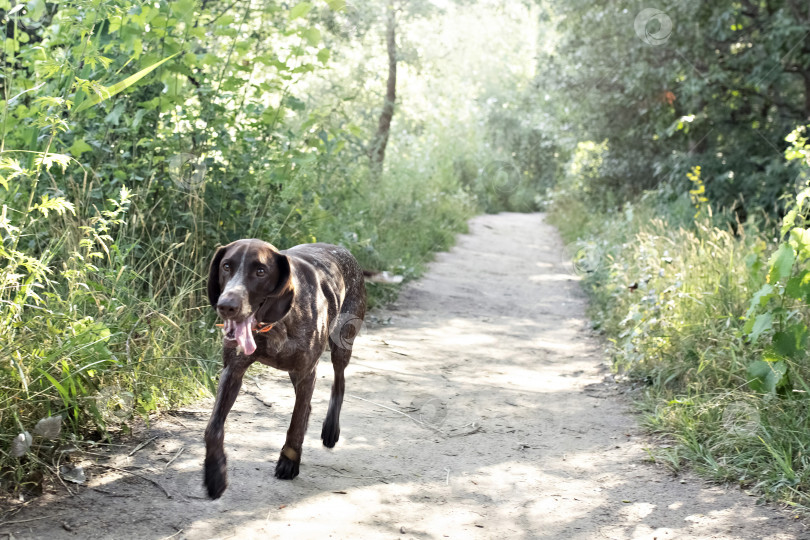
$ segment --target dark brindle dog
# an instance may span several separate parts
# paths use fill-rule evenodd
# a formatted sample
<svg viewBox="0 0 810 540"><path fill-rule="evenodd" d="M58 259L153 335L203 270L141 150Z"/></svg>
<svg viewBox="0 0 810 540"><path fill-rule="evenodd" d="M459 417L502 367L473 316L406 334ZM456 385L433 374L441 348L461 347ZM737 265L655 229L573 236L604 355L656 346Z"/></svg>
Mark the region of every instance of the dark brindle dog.
<svg viewBox="0 0 810 540"><path fill-rule="evenodd" d="M366 296L363 272L347 249L327 244L300 245L281 252L261 239L237 240L219 249L211 262L208 283L208 298L224 322L224 368L221 374L214 407L206 432L205 485L211 498L219 498L227 487L227 467L223 445L225 420L237 397L245 371L256 361L288 372L295 390L295 404L289 429L275 469L275 477L290 480L297 476L316 378L316 365L328 341L335 375L330 402L321 435L324 445L331 449L340 437L339 417L344 395L344 370L350 360L352 344L365 314Z"/></svg>

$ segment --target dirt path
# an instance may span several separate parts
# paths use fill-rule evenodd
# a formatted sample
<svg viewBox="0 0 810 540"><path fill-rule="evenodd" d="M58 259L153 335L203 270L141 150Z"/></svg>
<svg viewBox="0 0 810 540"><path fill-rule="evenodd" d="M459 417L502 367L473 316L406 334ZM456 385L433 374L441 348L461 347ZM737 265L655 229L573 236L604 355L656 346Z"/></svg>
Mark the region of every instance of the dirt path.
<svg viewBox="0 0 810 540"><path fill-rule="evenodd" d="M319 436L332 378L329 360L322 361L300 476L292 482L276 480L272 473L292 409L292 389L285 373L257 370L244 388L227 423L226 444L230 469L230 487L221 500L205 500L201 484L202 436L211 402L166 417L140 436L157 439L131 457L119 452L103 462L153 479L169 493L142 478L99 467L90 467L91 479L75 496L47 494L11 518L18 523L0 524L0 538L167 538L392 538L707 539L810 539L805 525L779 509L755 505L755 499L734 488L709 487L692 476L673 477L646 461L645 442L616 386L607 382L600 341L590 335L579 284L563 260L561 240L541 215L505 214L477 217L452 252L439 255L425 278L406 287L396 305L375 313L355 348L355 355L347 373L347 398L341 418L341 440L332 452L321 446Z"/></svg>

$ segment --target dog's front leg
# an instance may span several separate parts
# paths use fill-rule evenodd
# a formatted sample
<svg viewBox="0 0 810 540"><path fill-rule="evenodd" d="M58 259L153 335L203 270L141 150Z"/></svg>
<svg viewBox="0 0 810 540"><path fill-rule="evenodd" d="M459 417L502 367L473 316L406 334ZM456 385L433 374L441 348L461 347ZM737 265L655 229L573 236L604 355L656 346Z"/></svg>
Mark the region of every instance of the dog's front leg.
<svg viewBox="0 0 810 540"><path fill-rule="evenodd" d="M223 445L224 441L224 424L227 416L233 405L241 387L243 376L247 369L253 362L243 355L236 353L234 349L225 349L223 356L225 366L220 377L215 404L207 427L205 431L206 455L204 467L204 481L209 497L213 499L219 498L227 487L227 470L226 459Z"/></svg>
<svg viewBox="0 0 810 540"><path fill-rule="evenodd" d="M281 479L293 479L299 474L299 468L304 437L306 432L311 408L310 404L314 390L316 375L314 367L307 373L290 372L289 376L294 387L296 398L290 426L288 430L285 444L281 451L276 467L275 476Z"/></svg>

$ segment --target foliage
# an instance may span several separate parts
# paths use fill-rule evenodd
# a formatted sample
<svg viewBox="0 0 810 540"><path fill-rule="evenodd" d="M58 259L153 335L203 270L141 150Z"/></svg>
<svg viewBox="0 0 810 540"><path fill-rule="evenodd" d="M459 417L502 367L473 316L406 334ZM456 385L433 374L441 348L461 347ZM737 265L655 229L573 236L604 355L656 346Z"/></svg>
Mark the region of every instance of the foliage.
<svg viewBox="0 0 810 540"><path fill-rule="evenodd" d="M599 5L579 0L568 2L542 2L541 45L534 82L521 107L522 113L546 124L563 168L545 198L552 220L590 263L584 281L593 301L593 319L613 345L615 365L626 377L644 384L649 426L677 443L655 451L653 456L678 470L685 462L716 479L754 486L767 496L806 506L810 480L804 457L808 446L806 412L808 287L807 278L807 128L790 131L810 117L810 82L807 9L795 0L695 2L668 0L653 7L636 0L625 0Z"/></svg>
<svg viewBox="0 0 810 540"><path fill-rule="evenodd" d="M749 383L753 390L763 392L790 391L796 388L802 391L810 391L805 382L807 357L806 344L808 333L807 317L810 298L810 223L806 205L810 192L810 187L804 187L790 203L781 228L782 240L767 262L765 283L752 297L746 316L747 320L744 330L753 343L769 342L760 359L753 361L747 368L752 379ZM788 159L804 160L807 167L810 163L807 159L808 143L804 136L806 126L793 131L787 140L793 143L787 153Z"/></svg>
<svg viewBox="0 0 810 540"><path fill-rule="evenodd" d="M556 143L569 151L582 141L608 141L598 181L600 188L613 194L615 206L647 189L670 183L678 194L687 188L686 173L700 164L707 197L719 208L732 208L741 219L762 209L774 215L782 211L779 197L786 192L794 192L797 169L783 161L784 135L810 115L810 50L807 46L808 11L796 0L738 2L734 0L707 2L668 0L652 6L638 0L624 0L596 5L583 0L560 2L538 2L545 16L535 78L523 114L538 118L554 115L548 132ZM565 150L560 154L563 163L570 158Z"/></svg>
<svg viewBox="0 0 810 540"><path fill-rule="evenodd" d="M261 237L282 248L302 242L325 241L347 245L366 268L416 277L435 251L449 247L470 216L480 209L500 155L487 144L491 135L477 124L490 89L434 92L415 72L438 74L452 64L438 47L418 41L425 35L477 43L451 23L455 17L483 27L497 20L516 27L525 23L524 7L511 8L507 18L487 6L473 9L453 4L439 9L430 2L408 2L400 12L401 92L383 176L371 179L366 158L384 92L383 1L354 6L343 2L261 2L102 0L12 3L0 0L4 60L0 82L0 281L0 474L14 490L36 482L63 440L97 439L127 428L134 419L208 394L220 367L214 317L203 292L209 257L216 246L241 237ZM43 417L61 417L64 429L54 441L40 438L33 426ZM372 303L387 301L397 293L392 285L369 284ZM472 163L483 172L472 185L457 164ZM509 66L473 59L490 75ZM468 71L452 67L445 76L468 81ZM513 197L535 198L530 179L525 190ZM447 108L432 108L432 98L440 94Z"/></svg>
<svg viewBox="0 0 810 540"><path fill-rule="evenodd" d="M788 204L778 243L773 239L769 222L739 224L729 229L730 216L713 214L700 192L700 170L689 173L693 189L676 197L663 189L647 193L633 204L625 204L624 211L587 218L565 205L555 205L551 215L554 223L581 222L579 228L566 223L567 241L580 237L579 243L593 260L584 281L593 301L591 316L611 342L615 366L624 376L643 383L648 427L675 442L653 451L652 456L678 471L686 462L712 478L756 487L764 496L809 506L810 471L803 456L810 443L807 436L807 382L810 373L806 348L809 291L806 205L810 190L806 187ZM788 158L806 161L807 145L804 127L790 134Z"/></svg>

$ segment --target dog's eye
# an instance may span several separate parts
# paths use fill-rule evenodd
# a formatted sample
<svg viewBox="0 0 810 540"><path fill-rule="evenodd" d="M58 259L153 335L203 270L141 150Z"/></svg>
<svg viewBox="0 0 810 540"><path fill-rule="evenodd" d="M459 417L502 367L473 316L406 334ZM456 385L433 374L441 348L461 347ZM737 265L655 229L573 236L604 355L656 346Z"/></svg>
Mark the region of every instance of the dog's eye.
<svg viewBox="0 0 810 540"><path fill-rule="evenodd" d="M222 269L227 272L229 272L231 268L230 265L231 264L226 263L222 265Z"/></svg>
<svg viewBox="0 0 810 540"><path fill-rule="evenodd" d="M259 277L264 277L266 273L266 270L262 268L260 268L256 271L256 275Z"/></svg>

